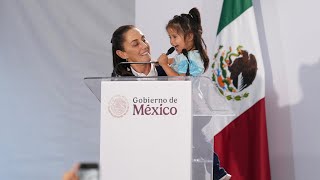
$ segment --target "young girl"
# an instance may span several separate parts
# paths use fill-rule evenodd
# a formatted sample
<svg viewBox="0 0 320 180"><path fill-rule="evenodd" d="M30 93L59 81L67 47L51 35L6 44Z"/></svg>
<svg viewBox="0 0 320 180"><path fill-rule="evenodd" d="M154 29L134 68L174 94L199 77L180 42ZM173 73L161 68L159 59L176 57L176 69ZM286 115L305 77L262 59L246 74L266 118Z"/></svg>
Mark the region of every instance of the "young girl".
<svg viewBox="0 0 320 180"><path fill-rule="evenodd" d="M177 76L181 75L183 76L188 75L188 70L191 76L198 76L202 74L206 70L208 66L209 60L208 56L206 52L206 46L202 37L202 30L200 14L198 8L192 8L188 14L183 14L174 16L168 23L166 27L167 32L169 36L171 45L173 46L178 54L172 59L168 59L167 54L162 54L158 59L159 63L168 76ZM221 166L218 157L216 153L214 153L214 162L213 166L214 176L213 180L229 180L231 176Z"/></svg>
<svg viewBox="0 0 320 180"><path fill-rule="evenodd" d="M207 68L209 60L208 56L206 52L206 46L202 38L202 30L200 14L197 8L192 8L188 14L183 14L174 16L168 23L166 27L167 32L169 36L171 45L173 46L178 54L172 59L168 59L167 55L163 54L158 58L158 61L168 76L188 75L195 76L201 75Z"/></svg>

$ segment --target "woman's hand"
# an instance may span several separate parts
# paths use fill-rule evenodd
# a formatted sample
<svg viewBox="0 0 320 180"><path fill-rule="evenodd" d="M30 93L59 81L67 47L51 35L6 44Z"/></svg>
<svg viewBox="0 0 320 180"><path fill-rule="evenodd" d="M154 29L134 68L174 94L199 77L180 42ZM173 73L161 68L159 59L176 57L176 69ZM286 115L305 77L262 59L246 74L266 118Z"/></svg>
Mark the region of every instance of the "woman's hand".
<svg viewBox="0 0 320 180"><path fill-rule="evenodd" d="M77 164L73 166L72 169L68 170L70 171L65 172L63 176L63 180L79 180L79 178L77 174L78 174L79 166L79 164Z"/></svg>

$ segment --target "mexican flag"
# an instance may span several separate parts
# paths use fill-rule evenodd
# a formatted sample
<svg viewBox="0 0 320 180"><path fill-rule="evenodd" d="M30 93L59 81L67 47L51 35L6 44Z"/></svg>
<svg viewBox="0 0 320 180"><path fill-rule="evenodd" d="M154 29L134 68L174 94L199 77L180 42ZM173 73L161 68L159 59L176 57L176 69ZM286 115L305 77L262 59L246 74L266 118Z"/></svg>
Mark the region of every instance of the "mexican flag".
<svg viewBox="0 0 320 180"><path fill-rule="evenodd" d="M214 137L214 146L215 152L219 155L221 166L225 168L228 173L232 175L232 179L241 180L271 180L268 152L268 146L265 109L265 79L263 63L257 30L254 12L253 5L251 0L224 0L214 50L214 57L210 63L206 75L210 77L215 84L219 92L226 100L230 105L236 116L220 117L219 116L214 119L214 126L209 129L204 128L205 133L211 132Z"/></svg>

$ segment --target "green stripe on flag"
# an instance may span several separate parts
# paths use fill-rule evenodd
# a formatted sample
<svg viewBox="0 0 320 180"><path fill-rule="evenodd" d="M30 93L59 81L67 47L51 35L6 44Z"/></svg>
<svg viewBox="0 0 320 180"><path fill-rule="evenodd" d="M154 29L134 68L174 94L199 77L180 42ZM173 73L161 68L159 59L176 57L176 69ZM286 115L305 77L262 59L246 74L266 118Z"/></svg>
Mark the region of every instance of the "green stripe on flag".
<svg viewBox="0 0 320 180"><path fill-rule="evenodd" d="M252 0L224 0L220 18L219 25L218 29L217 34L219 34L221 30L229 24L235 19L238 17L245 11L252 6Z"/></svg>

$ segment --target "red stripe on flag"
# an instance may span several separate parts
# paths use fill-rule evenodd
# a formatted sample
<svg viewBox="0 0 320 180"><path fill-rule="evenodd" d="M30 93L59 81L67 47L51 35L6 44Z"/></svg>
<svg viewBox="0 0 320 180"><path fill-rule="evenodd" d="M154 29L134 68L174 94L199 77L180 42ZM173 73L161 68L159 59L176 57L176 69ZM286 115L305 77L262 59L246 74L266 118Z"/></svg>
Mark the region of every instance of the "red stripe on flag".
<svg viewBox="0 0 320 180"><path fill-rule="evenodd" d="M234 120L214 137L215 151L219 156L221 166L225 168L228 173L232 175L232 179L239 180L271 180L270 170L268 148L265 107L265 99L263 98L241 115Z"/></svg>

